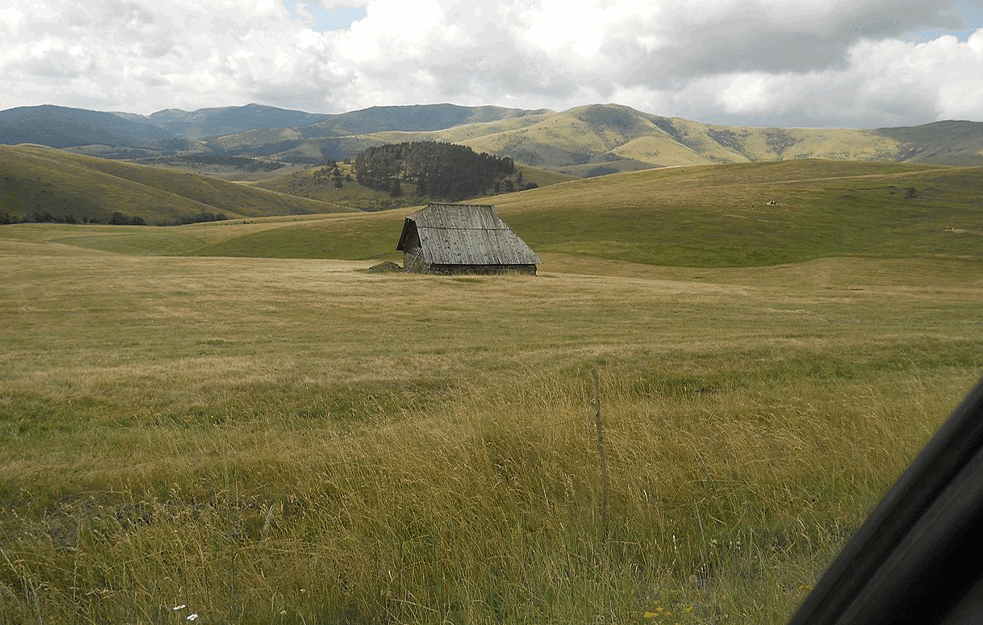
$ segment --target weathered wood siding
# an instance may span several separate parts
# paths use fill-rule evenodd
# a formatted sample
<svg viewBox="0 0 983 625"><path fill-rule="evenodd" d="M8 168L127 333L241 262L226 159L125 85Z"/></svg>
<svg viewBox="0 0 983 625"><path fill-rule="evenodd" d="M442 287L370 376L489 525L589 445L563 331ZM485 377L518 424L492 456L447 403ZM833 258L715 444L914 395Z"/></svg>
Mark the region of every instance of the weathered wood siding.
<svg viewBox="0 0 983 625"><path fill-rule="evenodd" d="M538 267L534 264L489 265L432 265L428 266L420 272L438 275L448 275L469 274L488 275L514 273L536 275Z"/></svg>

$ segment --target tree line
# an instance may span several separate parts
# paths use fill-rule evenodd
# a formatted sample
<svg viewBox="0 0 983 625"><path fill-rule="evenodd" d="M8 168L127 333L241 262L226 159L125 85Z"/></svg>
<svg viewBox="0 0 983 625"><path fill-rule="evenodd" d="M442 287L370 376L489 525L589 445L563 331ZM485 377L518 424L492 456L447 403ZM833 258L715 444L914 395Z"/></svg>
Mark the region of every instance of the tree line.
<svg viewBox="0 0 983 625"><path fill-rule="evenodd" d="M354 162L357 183L378 190L386 191L396 198L404 193L403 185L411 185L417 195L456 200L488 193L496 188L496 184L515 173L515 166L511 157L499 157L485 153L475 153L470 147L454 144L430 141L426 142L408 142L371 147L357 155Z"/></svg>
<svg viewBox="0 0 983 625"><path fill-rule="evenodd" d="M140 215L129 215L119 211L115 211L108 217L89 216L77 217L73 214L61 215L55 215L47 210L37 210L20 216L5 209L0 209L0 225L9 225L21 223L43 223L84 224L135 225L142 226L151 225ZM182 216L171 222L163 222L157 225L183 225L225 220L229 218L224 213L204 211L198 214Z"/></svg>

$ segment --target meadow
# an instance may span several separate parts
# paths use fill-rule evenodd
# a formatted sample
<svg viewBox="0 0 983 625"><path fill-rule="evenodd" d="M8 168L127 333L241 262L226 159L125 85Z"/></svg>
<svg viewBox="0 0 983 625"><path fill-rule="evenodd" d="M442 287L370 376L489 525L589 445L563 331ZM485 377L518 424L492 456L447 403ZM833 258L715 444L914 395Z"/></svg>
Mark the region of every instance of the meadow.
<svg viewBox="0 0 983 625"><path fill-rule="evenodd" d="M164 228L5 225L0 236L0 623L682 623L784 623L843 543L983 372L981 240L961 222L978 213L969 190L937 181L944 170L917 170L932 183L901 182L896 195L862 177L840 177L839 187L781 184L747 190L747 197L775 198L800 225L779 245L774 233L723 207L671 194L667 183L619 195L602 179L593 200L581 181L515 195L499 212L545 259L538 276L433 277L368 271L391 254L404 213L298 217ZM627 211L635 201L637 220L652 225L687 201L696 233L690 245L709 251L702 267L672 249L667 234L624 225L622 256L554 232L588 223L602 210ZM852 223L854 238L825 256L803 232L837 232L836 215L849 215L846 193L877 199ZM911 186L953 199L941 218L964 232L943 231L928 218L897 224L896 213L930 214L934 195L917 206L902 197ZM767 251L737 262L711 253L719 245L736 250L741 237ZM614 240L613 221L598 220L598 232Z"/></svg>

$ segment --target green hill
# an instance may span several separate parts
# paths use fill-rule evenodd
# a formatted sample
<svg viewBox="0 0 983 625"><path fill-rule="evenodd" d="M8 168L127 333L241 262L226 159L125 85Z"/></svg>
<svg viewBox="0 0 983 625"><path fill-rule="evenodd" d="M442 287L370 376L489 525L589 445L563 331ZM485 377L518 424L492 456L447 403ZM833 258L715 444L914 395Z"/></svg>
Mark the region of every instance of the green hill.
<svg viewBox="0 0 983 625"><path fill-rule="evenodd" d="M961 166L979 166L983 155L983 142L981 138L983 124L965 121L943 121L916 127L885 128L875 131L876 134L896 140L905 146L904 160L912 162L934 163Z"/></svg>
<svg viewBox="0 0 983 625"><path fill-rule="evenodd" d="M176 136L137 116L128 116L111 113L46 105L29 107L20 107L0 111L0 144L36 143L58 148L94 145L124 146L128 148L155 151L186 150L192 148L192 141Z"/></svg>
<svg viewBox="0 0 983 625"><path fill-rule="evenodd" d="M970 166L983 166L983 122L947 121L909 128L847 129L769 128L723 126L646 113L618 104L594 104L561 111L432 105L378 107L332 115L315 114L256 105L204 109L190 112L166 109L147 117L123 113L106 113L47 106L0 111L0 144L33 143L68 149L78 153L116 158L167 157L177 166L186 157L188 169L196 170L204 160L228 158L262 159L272 168L288 163L318 165L356 155L368 148L394 143L439 141L466 145L477 151L512 158L515 162L582 177L657 167L805 159L900 162ZM237 179L255 180L261 176L236 174Z"/></svg>
<svg viewBox="0 0 983 625"><path fill-rule="evenodd" d="M724 267L729 266L771 266L827 257L936 258L983 262L983 209L977 196L982 169L899 164L799 160L651 170L562 183L538 189L476 200L495 204L508 224L545 259L545 265L575 262L580 271L591 272L595 263L617 262L656 266ZM302 220L279 219L251 225L192 230L182 228L174 237L195 232L200 241L175 253L192 255L401 260L395 246L408 208L381 213L313 216ZM86 245L112 250L112 244L86 241Z"/></svg>
<svg viewBox="0 0 983 625"><path fill-rule="evenodd" d="M182 222L206 214L222 214L232 218L348 211L340 206L176 171L72 154L42 146L22 145L18 146L0 146L0 210L17 219L43 212L58 220L108 222L115 213L139 218L150 224Z"/></svg>
<svg viewBox="0 0 983 625"><path fill-rule="evenodd" d="M536 119L547 111L530 111L489 106L479 107L465 107L447 104L430 105L377 107L335 115L321 116L321 120L313 123L278 126L264 125L213 137L208 144L214 149L233 154L244 154L256 157L277 157L285 160L316 163L328 159L338 160L354 156L367 148L407 141L456 141L446 138L443 134L461 128L483 128L487 126L503 124L508 127L524 123L523 120Z"/></svg>
<svg viewBox="0 0 983 625"><path fill-rule="evenodd" d="M858 130L743 128L708 125L679 118L668 118L645 114L626 107L614 105L591 105L552 115L533 125L485 135L464 142L476 150L500 154L509 153L518 161L554 168L558 168L623 159L646 163L652 167L820 158L835 160L867 160L898 161L906 150L902 141L872 131ZM977 143L983 148L983 131Z"/></svg>
<svg viewBox="0 0 983 625"><path fill-rule="evenodd" d="M807 160L652 170L563 183L544 188L478 200L495 203L504 219L540 254L557 254L656 265L695 266L763 266L837 256L896 257L945 257L983 261L983 208L978 201L978 181L983 170L900 164L840 162ZM316 251L318 257L351 259L392 258L405 210L375 218L321 219L290 226L288 233L268 230L223 242L221 249L199 249L198 254L251 255L254 250L279 248ZM289 244L293 238L321 240L321 246Z"/></svg>
<svg viewBox="0 0 983 625"><path fill-rule="evenodd" d="M775 265L824 257L849 256L878 257L944 257L983 260L983 209L977 197L982 170L898 164L804 160L655 170L567 183L499 199L498 208L510 225L538 252L569 254L656 265L697 266L734 266Z"/></svg>
<svg viewBox="0 0 983 625"><path fill-rule="evenodd" d="M341 136L328 136L320 125L286 129L258 130L212 139L212 148L259 157L315 162L324 158L341 159L373 146L406 141L439 141L465 144L478 152L510 157L520 163L580 176L657 167L809 159L852 161L914 162L971 166L983 165L983 124L971 122L942 122L914 128L868 130L850 129L792 129L720 126L648 114L618 104L584 106L562 112L536 111L478 123L467 121L455 127L422 131L372 130L368 124L357 128L358 132Z"/></svg>
<svg viewBox="0 0 983 625"><path fill-rule="evenodd" d="M189 112L177 109L168 109L156 112L146 118L148 122L166 131L186 138L195 140L207 137L228 135L259 128L282 128L307 125L323 121L327 116L252 104L239 107L223 107L207 108Z"/></svg>

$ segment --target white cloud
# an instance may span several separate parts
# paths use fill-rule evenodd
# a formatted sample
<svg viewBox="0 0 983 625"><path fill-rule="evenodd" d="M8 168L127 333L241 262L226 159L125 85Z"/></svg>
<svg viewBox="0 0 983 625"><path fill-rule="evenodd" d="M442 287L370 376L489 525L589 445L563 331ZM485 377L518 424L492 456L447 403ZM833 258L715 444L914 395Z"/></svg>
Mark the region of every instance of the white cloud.
<svg viewBox="0 0 983 625"><path fill-rule="evenodd" d="M442 102L562 109L591 102L615 101L653 113L722 122L778 125L859 126L923 123L946 117L981 119L983 29L963 40L943 34L965 28L951 0L627 0L503 0L159 0L9 0L0 15L5 44L0 49L0 108L45 103L147 113L167 107L193 108L257 102L318 112L336 112L376 105ZM346 29L326 30L317 23L326 10L365 8ZM906 32L940 32L919 43L906 40Z"/></svg>

